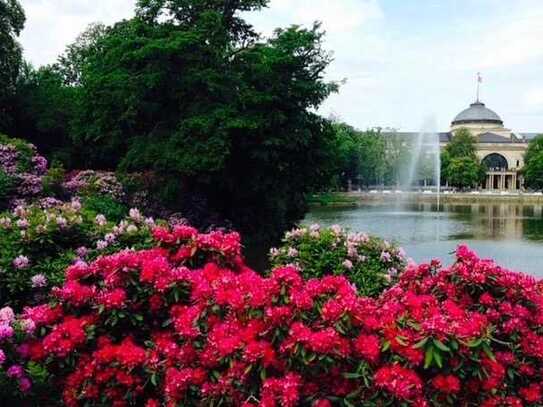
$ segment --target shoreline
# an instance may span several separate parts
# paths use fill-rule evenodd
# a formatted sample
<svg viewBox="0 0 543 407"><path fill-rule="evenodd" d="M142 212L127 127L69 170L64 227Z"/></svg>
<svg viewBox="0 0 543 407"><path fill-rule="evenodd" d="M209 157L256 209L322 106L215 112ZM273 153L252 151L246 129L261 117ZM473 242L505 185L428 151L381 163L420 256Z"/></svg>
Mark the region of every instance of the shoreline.
<svg viewBox="0 0 543 407"><path fill-rule="evenodd" d="M309 205L312 207L356 207L368 203L375 203L399 201L414 203L436 203L438 195L434 192L401 192L393 190L378 190L380 191L348 192L338 192L331 194L326 194L327 199L319 201L319 194L314 194ZM492 193L486 192L476 192L474 193L444 193L440 194L440 204L460 204L483 203L502 203L525 204L539 204L543 205L543 193L524 193L496 192Z"/></svg>

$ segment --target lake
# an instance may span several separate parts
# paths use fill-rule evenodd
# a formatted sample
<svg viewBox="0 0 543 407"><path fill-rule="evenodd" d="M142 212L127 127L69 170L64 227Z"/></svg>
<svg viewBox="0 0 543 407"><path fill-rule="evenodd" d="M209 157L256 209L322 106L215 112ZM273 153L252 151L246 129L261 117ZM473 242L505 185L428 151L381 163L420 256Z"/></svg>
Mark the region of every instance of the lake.
<svg viewBox="0 0 543 407"><path fill-rule="evenodd" d="M459 243L465 243L477 252L480 257L494 259L497 263L514 271L521 271L543 278L543 218L541 205L529 205L506 203L449 204L443 205L437 211L437 205L426 203L408 204L388 203L374 203L351 208L314 208L304 220L304 224L319 223L324 226L338 224L353 231L370 233L395 242L404 247L409 257L418 262L427 261L433 258L438 258L448 265L453 261L452 253Z"/></svg>

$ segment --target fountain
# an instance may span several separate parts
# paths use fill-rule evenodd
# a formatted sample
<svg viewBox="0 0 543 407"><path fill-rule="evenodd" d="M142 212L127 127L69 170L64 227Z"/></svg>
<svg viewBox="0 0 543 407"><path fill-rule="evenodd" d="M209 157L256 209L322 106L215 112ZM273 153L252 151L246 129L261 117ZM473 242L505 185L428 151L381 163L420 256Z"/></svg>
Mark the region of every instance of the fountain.
<svg viewBox="0 0 543 407"><path fill-rule="evenodd" d="M404 188L410 190L415 186L419 186L421 178L424 180L424 187L427 187L426 181L431 178L435 186L435 191L437 198L437 211L440 211L441 179L441 167L440 146L439 133L435 131L437 127L435 119L432 117L425 120L421 130L410 144L411 153L407 169L407 178L405 179Z"/></svg>

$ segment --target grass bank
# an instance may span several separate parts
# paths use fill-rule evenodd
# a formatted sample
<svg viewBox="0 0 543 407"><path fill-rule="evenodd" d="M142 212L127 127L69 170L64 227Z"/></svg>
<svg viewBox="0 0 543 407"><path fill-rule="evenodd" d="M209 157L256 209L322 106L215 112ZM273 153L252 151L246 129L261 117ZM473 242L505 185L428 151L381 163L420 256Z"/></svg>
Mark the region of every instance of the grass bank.
<svg viewBox="0 0 543 407"><path fill-rule="evenodd" d="M310 207L348 207L357 206L360 202L360 197L351 195L351 194L339 192L329 192L325 193L311 194L308 200Z"/></svg>

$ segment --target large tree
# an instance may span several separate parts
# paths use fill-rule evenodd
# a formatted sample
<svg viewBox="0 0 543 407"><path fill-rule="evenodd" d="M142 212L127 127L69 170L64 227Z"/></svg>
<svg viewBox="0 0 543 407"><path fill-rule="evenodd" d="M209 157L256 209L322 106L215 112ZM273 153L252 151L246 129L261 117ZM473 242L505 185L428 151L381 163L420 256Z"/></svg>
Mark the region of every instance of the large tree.
<svg viewBox="0 0 543 407"><path fill-rule="evenodd" d="M523 170L526 186L536 189L543 189L543 135L539 135L539 136L530 141L524 158L525 164Z"/></svg>
<svg viewBox="0 0 543 407"><path fill-rule="evenodd" d="M12 108L11 105L17 79L22 61L22 51L17 39L24 27L25 20L25 16L23 8L17 0L0 0L0 131L6 131L11 123Z"/></svg>
<svg viewBox="0 0 543 407"><path fill-rule="evenodd" d="M240 12L259 9L268 2L263 0L220 1L216 0L142 0L138 3L137 17L106 29L79 65L76 85L80 90L72 130L76 143L87 148L85 156L88 165L129 170L154 170L161 178L160 188L163 197L188 213L194 197L205 201L210 211L219 213L245 232L262 237L276 236L302 217L306 209L305 193L327 181L334 137L330 123L313 112L336 87L322 79L331 57L322 49L322 33L317 25L309 29L294 27L278 31L268 40L260 39L249 24L240 17Z"/></svg>
<svg viewBox="0 0 543 407"><path fill-rule="evenodd" d="M74 147L70 136L72 123L79 96L83 89L81 78L85 65L91 56L98 52L98 43L106 35L107 27L101 24L91 24L83 33L79 35L75 42L69 45L56 63L36 69L27 63L23 63L17 80L16 91L12 104L14 113L14 118L11 133L27 139L38 146L41 152L52 158L59 158L69 167L81 162L81 156Z"/></svg>
<svg viewBox="0 0 543 407"><path fill-rule="evenodd" d="M70 86L66 86L64 76L53 66L45 66L35 70L30 64L24 64L17 82L17 88L12 105L14 109L12 131L13 135L17 135L25 138L37 146L42 153L47 155L51 158L60 158L68 165L72 162L78 162L69 135L69 124L72 119L77 88Z"/></svg>
<svg viewBox="0 0 543 407"><path fill-rule="evenodd" d="M476 139L468 129L462 128L454 133L451 142L448 143L441 154L442 170L442 176L451 186L463 188L475 186L483 180L486 172L484 167L481 163L476 154Z"/></svg>

